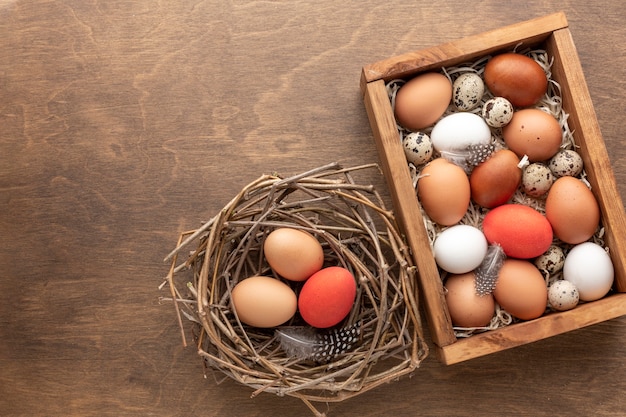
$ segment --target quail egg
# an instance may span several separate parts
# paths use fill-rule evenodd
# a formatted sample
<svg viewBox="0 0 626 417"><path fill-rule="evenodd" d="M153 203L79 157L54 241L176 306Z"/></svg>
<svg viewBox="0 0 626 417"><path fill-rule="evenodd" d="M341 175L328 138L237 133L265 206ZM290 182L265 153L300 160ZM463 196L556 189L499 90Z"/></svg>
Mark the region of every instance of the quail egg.
<svg viewBox="0 0 626 417"><path fill-rule="evenodd" d="M488 125L495 128L503 127L509 123L513 117L514 109L511 103L506 98L500 97L494 97L483 104L482 115Z"/></svg>
<svg viewBox="0 0 626 417"><path fill-rule="evenodd" d="M576 177L582 172L583 166L583 161L581 156L574 150L561 150L550 160L548 165L556 178L559 178L565 176L571 176Z"/></svg>
<svg viewBox="0 0 626 417"><path fill-rule="evenodd" d="M561 247L555 245L551 245L546 252L541 255L535 259L534 263L537 268L542 271L552 274L559 272L563 267L565 260L565 255Z"/></svg>
<svg viewBox="0 0 626 417"><path fill-rule="evenodd" d="M532 163L525 167L522 176L522 186L525 193L532 197L541 197L547 193L555 180L552 172L545 164L539 163Z"/></svg>
<svg viewBox="0 0 626 417"><path fill-rule="evenodd" d="M467 111L477 107L480 103L485 90L484 83L479 75L475 73L464 73L455 80L453 84L453 102L457 109L463 111Z"/></svg>
<svg viewBox="0 0 626 417"><path fill-rule="evenodd" d="M430 137L424 133L420 132L411 132L405 136L402 142L407 161L412 163L417 166L424 164L430 160L433 154L433 146Z"/></svg>
<svg viewBox="0 0 626 417"><path fill-rule="evenodd" d="M579 301L579 291L573 283L563 280L558 280L553 283L548 290L548 299L551 306L554 310L561 311L569 310L575 307Z"/></svg>

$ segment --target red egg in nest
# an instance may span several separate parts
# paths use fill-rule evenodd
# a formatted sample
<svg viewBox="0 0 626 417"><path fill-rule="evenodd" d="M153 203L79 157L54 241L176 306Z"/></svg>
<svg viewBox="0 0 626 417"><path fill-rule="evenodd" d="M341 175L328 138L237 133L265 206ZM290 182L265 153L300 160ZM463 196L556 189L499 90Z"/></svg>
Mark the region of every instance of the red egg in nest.
<svg viewBox="0 0 626 417"><path fill-rule="evenodd" d="M344 268L335 266L325 268L312 275L305 283L300 292L298 299L298 307L301 317L310 325L317 328L328 328L340 323L351 311L356 295L356 282L352 273Z"/></svg>

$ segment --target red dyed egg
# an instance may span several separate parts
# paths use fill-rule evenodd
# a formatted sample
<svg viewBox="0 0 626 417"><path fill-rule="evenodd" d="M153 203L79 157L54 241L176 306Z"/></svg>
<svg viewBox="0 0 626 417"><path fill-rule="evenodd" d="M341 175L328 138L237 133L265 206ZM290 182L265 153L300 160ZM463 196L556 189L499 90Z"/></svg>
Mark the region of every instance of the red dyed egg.
<svg viewBox="0 0 626 417"><path fill-rule="evenodd" d="M485 236L490 244L498 243L508 257L527 259L536 257L544 253L551 245L553 238L552 228L545 216L533 208L519 204L506 204L497 207L488 212L483 221L483 231Z"/></svg>
<svg viewBox="0 0 626 417"><path fill-rule="evenodd" d="M327 328L335 325L342 321L351 311L356 295L356 282L354 277L347 269L340 267L329 267L321 270L312 275L305 283L299 295L298 304L300 315L310 325L317 328Z"/></svg>

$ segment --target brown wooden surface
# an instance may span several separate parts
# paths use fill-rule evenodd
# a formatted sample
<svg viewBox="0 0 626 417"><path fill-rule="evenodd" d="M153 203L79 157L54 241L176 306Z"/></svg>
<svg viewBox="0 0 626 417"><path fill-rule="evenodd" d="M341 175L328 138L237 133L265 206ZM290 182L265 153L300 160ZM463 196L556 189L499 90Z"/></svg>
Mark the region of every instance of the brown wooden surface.
<svg viewBox="0 0 626 417"><path fill-rule="evenodd" d="M183 349L172 305L158 301L168 293L157 289L169 269L162 259L174 247L178 234L213 216L244 185L266 172L293 174L335 160L347 166L377 161L377 154L359 87L362 65L560 10L566 13L622 196L626 196L626 152L624 145L626 22L620 1L529 2L522 8L498 1L468 2L333 2L221 2L153 1L116 2L21 0L0 2L0 161L2 241L0 283L0 416L303 416L311 414L298 399L262 395L251 400L250 390L210 372L206 376L192 346ZM427 416L578 415L623 416L626 412L626 316L614 320L446 368L432 354L414 375L351 400L321 408L331 416Z"/></svg>

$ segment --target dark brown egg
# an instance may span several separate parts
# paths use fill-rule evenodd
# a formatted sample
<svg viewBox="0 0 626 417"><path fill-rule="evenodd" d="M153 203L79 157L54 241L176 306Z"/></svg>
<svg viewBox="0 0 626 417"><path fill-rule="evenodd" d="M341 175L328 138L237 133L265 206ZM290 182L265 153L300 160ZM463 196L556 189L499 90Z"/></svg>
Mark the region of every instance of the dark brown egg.
<svg viewBox="0 0 626 417"><path fill-rule="evenodd" d="M547 77L542 67L535 61L531 58L517 53L505 53L493 57L487 64L484 71L484 75L485 83L494 96L500 96L506 98L516 107L527 107L535 104L546 93L548 84Z"/></svg>
<svg viewBox="0 0 626 417"><path fill-rule="evenodd" d="M505 203L513 196L520 183L522 175L522 170L518 167L519 159L515 153L507 149L502 149L493 153L491 157L484 162L474 168L470 176L471 197L479 205L486 208L492 208Z"/></svg>

